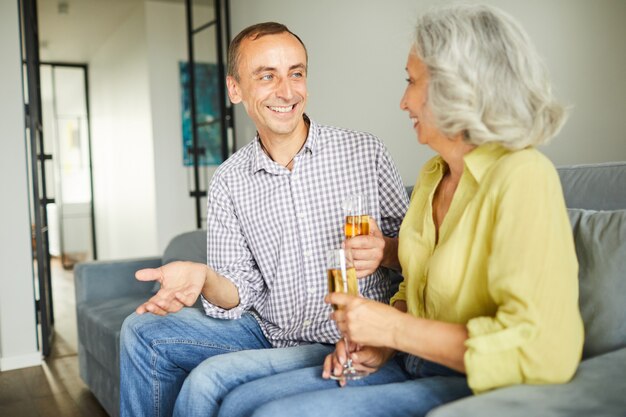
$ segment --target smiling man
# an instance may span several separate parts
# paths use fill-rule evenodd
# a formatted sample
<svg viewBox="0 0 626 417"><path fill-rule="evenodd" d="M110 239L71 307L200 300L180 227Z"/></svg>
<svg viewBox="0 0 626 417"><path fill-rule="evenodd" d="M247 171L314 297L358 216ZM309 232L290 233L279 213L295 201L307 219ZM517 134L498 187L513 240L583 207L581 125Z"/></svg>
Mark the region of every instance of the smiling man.
<svg viewBox="0 0 626 417"><path fill-rule="evenodd" d="M222 398L238 384L278 372L321 364L340 336L333 321L329 320L330 307L322 302L327 291L325 251L341 246L343 235L342 201L352 193L367 194L369 214L374 221L370 235L353 238L348 244L353 247L362 296L386 302L390 295L390 282L381 266L394 267L398 262L395 254L396 237L408 203L403 184L383 144L371 134L319 125L305 114L307 95L307 52L302 40L281 24L269 22L245 28L230 44L227 84L232 103L242 103L257 129L257 136L218 168L209 186L207 224L207 265L176 261L160 268L138 271L137 279L159 281L162 288L123 323L120 362L121 383L120 404L121 416L215 415ZM203 309L190 308L200 295Z"/></svg>
<svg viewBox="0 0 626 417"><path fill-rule="evenodd" d="M308 133L308 121L303 117L307 98L306 76L307 70L307 53L300 39L288 31L276 34L252 37L243 37L238 45L233 45L227 81L230 100L236 104L241 102L257 128L259 140L262 148L273 161L291 170L294 158L303 145Z"/></svg>

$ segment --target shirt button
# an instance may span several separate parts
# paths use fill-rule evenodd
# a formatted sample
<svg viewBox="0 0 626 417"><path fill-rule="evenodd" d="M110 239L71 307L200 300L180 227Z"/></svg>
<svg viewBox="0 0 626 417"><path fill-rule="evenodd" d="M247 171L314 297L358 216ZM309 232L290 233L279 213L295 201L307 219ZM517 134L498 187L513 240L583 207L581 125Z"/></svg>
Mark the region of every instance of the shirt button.
<svg viewBox="0 0 626 417"><path fill-rule="evenodd" d="M303 325L303 327L307 327L311 325L311 321L309 320L304 320Z"/></svg>
<svg viewBox="0 0 626 417"><path fill-rule="evenodd" d="M312 254L311 251L305 251L304 254L304 256L308 258L311 257Z"/></svg>
<svg viewBox="0 0 626 417"><path fill-rule="evenodd" d="M309 294L314 294L316 293L316 289L314 287L311 287L307 288L308 295Z"/></svg>
<svg viewBox="0 0 626 417"><path fill-rule="evenodd" d="M297 212L297 217L300 219L306 218L304 217L306 216L304 212L299 212L298 214Z"/></svg>

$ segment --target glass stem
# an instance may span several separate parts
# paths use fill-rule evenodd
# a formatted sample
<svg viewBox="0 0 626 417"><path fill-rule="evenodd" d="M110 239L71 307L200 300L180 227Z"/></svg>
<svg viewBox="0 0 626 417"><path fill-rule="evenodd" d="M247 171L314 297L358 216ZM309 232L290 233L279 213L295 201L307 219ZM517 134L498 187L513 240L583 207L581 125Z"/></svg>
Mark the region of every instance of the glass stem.
<svg viewBox="0 0 626 417"><path fill-rule="evenodd" d="M346 356L346 363L344 367L345 368L349 369L353 368L351 354L349 346L349 342L348 338L344 335L344 340Z"/></svg>

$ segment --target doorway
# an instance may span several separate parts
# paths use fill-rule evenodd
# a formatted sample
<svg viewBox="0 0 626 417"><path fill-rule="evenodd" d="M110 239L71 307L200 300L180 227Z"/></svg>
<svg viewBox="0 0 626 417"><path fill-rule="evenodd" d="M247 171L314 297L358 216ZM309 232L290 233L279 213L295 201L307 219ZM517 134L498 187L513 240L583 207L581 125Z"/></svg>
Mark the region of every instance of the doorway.
<svg viewBox="0 0 626 417"><path fill-rule="evenodd" d="M71 270L75 263L97 259L93 194L92 166L89 121L88 78L86 65L61 63L40 63L43 134L45 146L52 153L52 162L49 189L54 190L54 203L48 204L46 209L48 218L49 236L49 250L51 257L59 259L64 269Z"/></svg>
<svg viewBox="0 0 626 417"><path fill-rule="evenodd" d="M42 63L39 56L37 5L35 0L21 0L20 5L24 67L24 89L27 143L29 162L33 248L35 303L37 312L38 342L43 356L48 357L51 353L55 330L55 319L52 290L52 273L51 262L55 253L62 259L64 267L71 268L76 260L96 259L95 235L91 165L87 66L78 64Z"/></svg>

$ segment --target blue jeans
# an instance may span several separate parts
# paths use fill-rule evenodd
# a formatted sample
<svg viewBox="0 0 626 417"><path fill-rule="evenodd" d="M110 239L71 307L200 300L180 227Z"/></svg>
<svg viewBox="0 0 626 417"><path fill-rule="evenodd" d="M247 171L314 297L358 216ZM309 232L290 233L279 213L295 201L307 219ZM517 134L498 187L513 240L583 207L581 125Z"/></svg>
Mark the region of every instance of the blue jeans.
<svg viewBox="0 0 626 417"><path fill-rule="evenodd" d="M175 405L174 412L174 417L209 417L216 416L223 399L229 392L239 386L251 381L296 369L306 368L323 363L324 357L335 349L333 345L313 344L294 347L256 350L248 350L221 355L207 359L194 369L185 380Z"/></svg>
<svg viewBox="0 0 626 417"><path fill-rule="evenodd" d="M197 308L185 308L178 312L161 317L147 313L142 315L132 314L123 323L120 339L120 413L122 417L171 416L176 398L183 383L189 372L204 360L213 356L246 349L265 349L271 347L253 316L247 313L240 320L222 320L210 318Z"/></svg>
<svg viewBox="0 0 626 417"><path fill-rule="evenodd" d="M205 392L201 399L209 398L208 405L221 402L221 396L226 394L231 387L218 381L213 385L211 366L215 366L219 372L231 377L231 384L243 383L253 377L260 377L301 367L307 367L320 363L332 347L320 345L309 345L285 349L272 349L256 320L251 314L244 314L240 320L222 320L210 318L197 308L186 308L176 313L162 317L150 314L137 315L133 314L124 321L120 338L120 413L122 417L137 416L171 416L180 390L191 371L207 360L193 375L194 382L205 380L205 385L187 384L181 399L182 405L198 403L187 399L196 391ZM232 352L254 350L243 354L232 359L227 359ZM260 368L249 376L245 373L252 367L251 363ZM252 359L256 353L260 355L258 362ZM258 366L260 362L270 364L264 368ZM242 366L250 363L250 368Z"/></svg>
<svg viewBox="0 0 626 417"><path fill-rule="evenodd" d="M394 417L422 416L439 405L467 396L471 395L465 376L441 365L426 361L411 355L399 354L376 372L359 381L349 381L346 388L338 388L335 381L321 379L321 367L315 367L288 372L256 380L240 386L227 395L220 408L219 417L244 417L319 416L356 417L369 416Z"/></svg>

